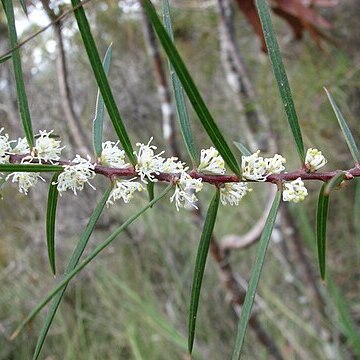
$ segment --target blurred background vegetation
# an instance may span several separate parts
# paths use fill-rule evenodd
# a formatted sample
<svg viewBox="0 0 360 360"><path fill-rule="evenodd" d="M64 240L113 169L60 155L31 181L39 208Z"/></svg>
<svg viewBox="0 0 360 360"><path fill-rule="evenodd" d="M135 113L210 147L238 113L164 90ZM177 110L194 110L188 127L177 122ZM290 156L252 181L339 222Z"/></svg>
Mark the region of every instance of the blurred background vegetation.
<svg viewBox="0 0 360 360"><path fill-rule="evenodd" d="M45 359L187 359L187 315L192 276L200 229L201 215L185 210L179 212L167 201L163 201L134 224L79 276L68 289L42 352ZM355 328L360 326L360 182L353 181L348 188L335 192L331 199L328 230L328 270L336 286L336 291L320 280L315 250L314 223L319 183L308 184L311 193L303 204L284 208L275 228L260 284L252 329L247 334L244 358L249 359L357 359L356 344L349 343L341 316L344 305L339 303L337 293L345 301ZM234 90L224 48L218 1L171 0L176 43L216 120L230 142L238 140L252 148L256 144L265 152L272 149L268 139L275 139L276 150L287 158L287 169L296 169L299 165L268 60L261 48L261 43L244 15L233 2L232 34L246 71L242 76L251 81L254 93L246 99L241 89ZM323 89L324 85L332 91L357 139L360 139L360 73L360 32L358 24L360 8L357 0L344 0L335 6L321 7L316 11L333 26L325 32L330 41L321 41L321 48L307 32L300 41L295 41L288 25L278 17L273 17L303 131L305 146L320 148L329 161L327 169L346 169L352 167L352 160ZM65 157L86 153L89 145L97 88L73 15L71 14L21 47L25 78L35 132L54 129L63 139ZM0 359L30 359L44 316L44 312L12 342L8 337L20 321L55 283L48 264L44 227L47 192L47 184L40 184L26 196L21 195L13 185L1 188L0 216ZM188 161L177 124L175 140L164 139L161 106L165 103L158 93L159 81L149 47L148 30L140 6L136 1L89 1L85 8L101 54L113 42L113 54L109 78L123 118L134 142L147 142L152 135L156 144L170 155L179 148L182 161ZM202 289L194 359L227 359L231 356L241 299L234 299L234 292L243 293L255 255L256 241L255 236L251 245L235 250L221 250L222 259L216 259L216 247L208 262ZM98 192L88 188L77 196L66 194L59 200L57 220L57 267L60 274L106 183L99 177L94 182ZM230 234L236 238L254 228L266 207L268 185L254 186L255 190L243 200L238 208L220 208L215 233L218 250ZM11 62L0 64L0 124L12 138L23 136L18 113ZM29 19L23 15L19 5L16 9L20 42L70 8L67 1L35 1L28 1ZM145 195L128 205L118 204L104 212L91 239L89 249L103 239L147 200ZM198 151L209 146L209 140L197 121L192 121ZM0 55L8 50L5 16L0 10ZM224 262L231 265L232 281L240 288L235 291L223 278L229 274ZM105 129L105 139L117 140L108 120ZM59 29L67 67L59 59ZM260 110L264 115L266 126L249 115ZM206 186L200 197L205 208L211 195ZM160 52L166 74L168 74L166 58ZM281 352L281 358L270 349L273 345ZM263 331L269 339L263 342L259 331ZM61 91L61 84L69 86Z"/></svg>

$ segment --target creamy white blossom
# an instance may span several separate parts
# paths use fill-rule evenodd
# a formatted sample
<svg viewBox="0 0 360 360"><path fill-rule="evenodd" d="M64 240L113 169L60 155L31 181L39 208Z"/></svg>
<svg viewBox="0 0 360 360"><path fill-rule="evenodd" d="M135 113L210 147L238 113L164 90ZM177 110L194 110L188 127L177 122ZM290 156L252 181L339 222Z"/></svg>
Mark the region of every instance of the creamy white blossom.
<svg viewBox="0 0 360 360"><path fill-rule="evenodd" d="M22 155L28 154L30 153L30 149L26 138L18 138L16 146L11 150L12 155L13 154Z"/></svg>
<svg viewBox="0 0 360 360"><path fill-rule="evenodd" d="M95 177L95 165L90 162L90 157L88 154L87 159L82 158L77 154L75 158L70 165L64 165L64 171L60 173L57 180L54 184L56 184L60 195L69 188L77 195L77 190L83 190L85 184L88 183L91 188L96 189L90 184L89 180Z"/></svg>
<svg viewBox="0 0 360 360"><path fill-rule="evenodd" d="M114 187L111 192L108 200L107 201L107 206L113 205L116 200L123 199L124 203L129 203L130 201L133 197L134 192L137 191L141 192L144 188L142 184L134 181L137 178L133 178L129 180L116 180Z"/></svg>
<svg viewBox="0 0 360 360"><path fill-rule="evenodd" d="M179 212L179 208L188 205L192 206L197 209L197 207L195 204L198 200L194 192L198 192L202 190L203 186L202 179L194 179L184 171L181 175L176 185L175 192L170 198L170 202L175 201L176 207Z"/></svg>
<svg viewBox="0 0 360 360"><path fill-rule="evenodd" d="M102 143L102 151L100 159L101 164L105 166L107 166L119 168L125 168L129 166L129 164L125 162L125 151L120 149L118 146L119 142L119 141L115 143L110 141L105 141L107 142Z"/></svg>
<svg viewBox="0 0 360 360"><path fill-rule="evenodd" d="M267 175L274 174L278 174L285 170L285 166L284 165L282 165L286 163L286 159L282 156L278 154L275 154L274 157L264 159L266 167L266 173Z"/></svg>
<svg viewBox="0 0 360 360"><path fill-rule="evenodd" d="M137 163L135 167L136 172L140 175L141 179L144 183L147 183L147 179L153 182L157 181L153 174L158 174L162 171L165 159L161 155L165 152L163 151L160 153L155 155L154 151L158 148L155 146L150 144L153 139L152 136L147 144L138 143L135 145L139 147L138 153L134 152L137 158Z"/></svg>
<svg viewBox="0 0 360 360"><path fill-rule="evenodd" d="M32 150L31 155L34 159L38 159L40 163L42 160L46 162L48 161L52 163L57 163L60 159L61 152L64 147L60 147L61 141L56 139L52 136L53 130L49 132L39 130L39 137L36 139L34 148Z"/></svg>
<svg viewBox="0 0 360 360"><path fill-rule="evenodd" d="M6 180L9 180L11 177L13 183L17 182L18 184L19 189L20 193L27 195L29 189L37 184L38 180L39 179L40 179L45 182L45 180L41 177L39 173L33 172L14 172L16 173L12 173L6 177Z"/></svg>
<svg viewBox="0 0 360 360"><path fill-rule="evenodd" d="M307 151L305 161L305 165L306 167L310 172L314 172L325 165L327 162L326 158L322 155L322 152L316 149L310 148Z"/></svg>
<svg viewBox="0 0 360 360"><path fill-rule="evenodd" d="M3 164L8 162L9 161L9 157L8 152L9 152L11 148L8 134L1 135L4 129L2 127L0 130L0 164Z"/></svg>
<svg viewBox="0 0 360 360"><path fill-rule="evenodd" d="M290 182L285 182L283 185L283 201L289 201L297 203L304 200L308 193L303 181L302 181L300 177L295 180Z"/></svg>
<svg viewBox="0 0 360 360"><path fill-rule="evenodd" d="M259 156L260 150L249 156L242 156L242 175L244 178L249 180L264 181L266 180L266 177L267 165L264 159L264 158Z"/></svg>
<svg viewBox="0 0 360 360"><path fill-rule="evenodd" d="M220 200L223 205L227 205L228 204L232 206L237 205L235 206L239 205L240 200L249 192L253 189L249 189L247 183L245 182L238 182L236 183L225 183L220 189Z"/></svg>
<svg viewBox="0 0 360 360"><path fill-rule="evenodd" d="M208 148L210 149L203 149L201 150L200 159L200 163L198 167L198 171L202 172L206 172L218 174L225 174L225 164L223 159L219 154L219 152L213 147Z"/></svg>
<svg viewBox="0 0 360 360"><path fill-rule="evenodd" d="M179 162L177 157L169 157L171 158L167 158L163 163L161 168L161 172L169 173L173 174L180 173L187 170L189 168L184 168L185 163L182 163L180 160Z"/></svg>

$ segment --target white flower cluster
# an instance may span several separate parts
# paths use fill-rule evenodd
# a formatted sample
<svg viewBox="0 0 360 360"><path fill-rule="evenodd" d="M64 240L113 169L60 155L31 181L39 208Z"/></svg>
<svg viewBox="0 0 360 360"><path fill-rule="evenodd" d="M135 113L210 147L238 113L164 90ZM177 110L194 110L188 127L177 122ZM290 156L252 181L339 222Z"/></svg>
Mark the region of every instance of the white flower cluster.
<svg viewBox="0 0 360 360"><path fill-rule="evenodd" d="M177 210L182 207L192 207L197 208L196 203L198 199L196 195L203 187L202 177L193 178L188 172L189 168L175 157L162 158L164 151L156 154L157 147L151 144L153 137L147 144L137 143L138 151L134 152L137 162L134 169L138 176L128 179L113 179L113 188L107 202L108 206L121 199L127 204L133 197L135 192L142 192L147 181L156 182L160 173L173 174L172 178L175 184L175 190L169 201L174 202ZM269 175L282 173L285 169L286 159L278 154L270 158L260 157L260 150L248 156L242 156L242 182L233 182L220 184L220 200L223 205L239 205L241 199L250 191L247 181L265 181ZM62 150L61 143L53 134L53 130L49 132L42 130L36 138L34 147L30 149L25 138L20 138L16 141L9 141L9 134L3 134L4 129L0 129L0 165L10 162L10 155L23 155L22 163L43 163L58 164ZM96 165L92 163L89 154L86 159L78 155L68 164L63 166L63 171L59 174L55 184L60 194L69 189L76 195L87 184L94 189L90 182L95 176ZM120 169L132 168L125 160L125 152L118 147L119 142L106 141L102 145L102 152L99 159L100 165ZM207 174L224 175L226 170L224 160L213 146L208 149L202 149L200 155L200 163L197 169L199 173ZM283 200L295 202L303 201L308 193L300 177L295 180L283 183ZM7 176L6 180L12 178L12 182L17 182L21 193L27 194L29 189L37 183L39 178L45 181L37 172L16 172ZM305 162L306 169L310 172L314 172L325 165L327 161L319 150L311 148L307 151ZM141 182L135 180L139 178Z"/></svg>
<svg viewBox="0 0 360 360"><path fill-rule="evenodd" d="M249 156L242 156L242 174L245 179L250 180L261 181L265 181L268 175L273 174L278 174L285 170L284 163L286 163L286 159L280 155L276 154L273 158L264 158L259 156L260 150L259 150L253 154Z"/></svg>
<svg viewBox="0 0 360 360"><path fill-rule="evenodd" d="M54 135L52 135L53 131L48 132L46 131L40 131L35 141L35 146L30 151L26 138L19 138L18 140L10 141L7 134L1 135L3 128L0 131L0 163L8 163L10 155L27 155L22 159L21 163L28 164L35 160L39 163L45 162L49 162L52 164L57 164L60 159L61 152L60 141L55 139ZM6 181L12 178L12 182L18 183L19 191L24 194L27 194L29 189L37 184L39 179L46 181L36 172L15 172L7 176ZM12 142L17 144L15 146L11 146Z"/></svg>
<svg viewBox="0 0 360 360"><path fill-rule="evenodd" d="M304 200L308 193L303 181L302 181L300 177L295 180L290 182L285 182L283 185L283 201L288 201L297 203Z"/></svg>
<svg viewBox="0 0 360 360"><path fill-rule="evenodd" d="M325 165L327 161L320 151L316 149L310 148L307 151L305 161L305 165L306 167L310 172L314 172Z"/></svg>
<svg viewBox="0 0 360 360"><path fill-rule="evenodd" d="M60 195L68 189L72 190L76 196L78 190L81 191L86 183L95 190L95 188L90 184L89 180L95 177L95 164L91 163L91 159L89 155L88 155L86 160L78 155L76 156L69 165L65 165L63 171L59 175L57 181L52 184L56 185Z"/></svg>

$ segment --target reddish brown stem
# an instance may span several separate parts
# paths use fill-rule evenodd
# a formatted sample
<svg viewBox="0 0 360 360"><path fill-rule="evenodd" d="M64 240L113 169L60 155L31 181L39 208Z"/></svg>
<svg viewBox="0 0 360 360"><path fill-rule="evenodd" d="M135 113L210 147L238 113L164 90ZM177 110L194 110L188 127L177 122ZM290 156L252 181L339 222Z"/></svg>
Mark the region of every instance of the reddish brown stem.
<svg viewBox="0 0 360 360"><path fill-rule="evenodd" d="M345 180L350 180L356 177L360 177L360 165L356 164L354 167L348 170L336 170L328 172L307 172L305 169L301 169L286 173L268 175L263 182L278 184L284 181L292 181L298 178L305 180L316 180L326 182L330 181L334 177L340 172L345 173ZM235 175L210 175L193 170L187 173L196 180L201 178L203 182L209 183L218 186L226 183L246 181L249 182L259 182L259 181L240 178ZM134 167L122 168L124 169L108 167L96 164L95 167L95 173L103 175L112 180L118 177L125 177L125 178L139 176ZM154 173L153 175L158 181L167 182L173 182L178 178L180 174L159 173ZM21 163L22 159L30 155L10 155L10 163ZM60 161L59 165L69 165L70 161ZM31 163L39 163L36 159L31 161ZM41 162L44 164L51 165L49 162Z"/></svg>

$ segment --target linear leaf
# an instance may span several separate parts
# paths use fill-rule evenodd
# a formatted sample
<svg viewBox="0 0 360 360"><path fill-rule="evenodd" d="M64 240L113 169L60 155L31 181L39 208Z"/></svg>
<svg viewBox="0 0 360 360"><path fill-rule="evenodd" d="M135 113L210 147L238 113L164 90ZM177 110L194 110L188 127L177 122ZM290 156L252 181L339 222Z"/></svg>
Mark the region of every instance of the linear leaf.
<svg viewBox="0 0 360 360"><path fill-rule="evenodd" d="M149 181L147 185L147 189L150 203L154 198L154 183L150 181Z"/></svg>
<svg viewBox="0 0 360 360"><path fill-rule="evenodd" d="M26 0L19 0L21 6L26 16L28 16L27 6L26 4Z"/></svg>
<svg viewBox="0 0 360 360"><path fill-rule="evenodd" d="M46 221L46 231L47 243L48 255L51 268L54 275L56 274L55 257L55 231L56 215L58 195L57 185L53 184L58 180L58 174L55 174L52 178L49 186L47 206Z"/></svg>
<svg viewBox="0 0 360 360"><path fill-rule="evenodd" d="M303 141L295 107L292 96L291 91L286 73L283 63L279 47L273 28L267 4L265 0L256 0L257 7L266 43L271 64L281 97L287 117L297 149L299 155L302 162L304 163L305 158Z"/></svg>
<svg viewBox="0 0 360 360"><path fill-rule="evenodd" d="M122 120L114 98L106 75L92 34L90 28L86 15L80 0L71 0L75 16L86 51L88 55L91 66L110 118L124 150L132 164L136 165L136 159L133 153L133 149L129 137Z"/></svg>
<svg viewBox="0 0 360 360"><path fill-rule="evenodd" d="M208 253L212 235L217 215L218 207L219 207L220 193L219 189L217 189L215 194L212 199L209 206L203 228L202 233L197 252L191 294L189 315L188 334L188 350L190 354L192 353L195 334L196 323L201 287L203 277Z"/></svg>
<svg viewBox="0 0 360 360"><path fill-rule="evenodd" d="M12 57L11 53L10 55L6 55L0 58L0 63L6 62L8 60Z"/></svg>
<svg viewBox="0 0 360 360"><path fill-rule="evenodd" d="M232 360L235 360L240 358L242 348L248 323L250 319L252 309L255 299L255 295L265 258L266 253L273 228L280 203L281 197L281 193L279 190L275 197L267 218L259 243L255 263L253 266L252 272L248 288L244 302L238 327L234 350L233 351Z"/></svg>
<svg viewBox="0 0 360 360"><path fill-rule="evenodd" d="M11 336L13 340L20 332L46 305L57 293L63 294L63 290L72 278L73 278L89 263L102 251L113 241L117 238L120 233L124 230L145 212L167 194L173 185L169 184L164 191L150 202L136 214L132 216L119 227L103 242L98 245L80 264L76 265L79 252L76 248L68 265L66 274L63 279L43 299L28 315L20 324ZM54 303L57 298L56 296Z"/></svg>
<svg viewBox="0 0 360 360"><path fill-rule="evenodd" d="M325 278L326 262L326 231L328 211L329 196L324 194L324 192L326 187L326 183L324 183L321 188L319 195L317 209L317 221L316 225L317 231L317 244L318 258L321 277L324 281Z"/></svg>
<svg viewBox="0 0 360 360"><path fill-rule="evenodd" d="M18 45L16 28L14 14L14 10L12 0L4 0L3 3L5 9L5 13L7 18L10 46L13 49L12 56L17 94L18 103L23 127L27 141L31 149L34 145L34 140L32 127L29 107L24 83L20 52L16 45Z"/></svg>
<svg viewBox="0 0 360 360"><path fill-rule="evenodd" d="M145 9L153 26L164 49L174 69L178 76L187 95L205 130L222 157L231 170L238 175L240 175L240 169L235 157L231 151L225 139L214 120L207 107L187 69L184 63L167 32L158 16L154 7L150 0L142 0Z"/></svg>
<svg viewBox="0 0 360 360"><path fill-rule="evenodd" d="M325 197L326 196L328 196L332 190L342 182L345 178L345 173L340 171L326 184L324 192Z"/></svg>
<svg viewBox="0 0 360 360"><path fill-rule="evenodd" d="M360 153L350 129L349 128L344 117L343 116L332 95L330 93L325 87L324 89L328 97L339 124L344 135L348 146L351 153L355 162L355 163L359 164L360 162Z"/></svg>
<svg viewBox="0 0 360 360"><path fill-rule="evenodd" d="M193 136L192 134L189 116L187 109L185 97L182 85L170 61L169 62L169 66L173 89L177 114L183 139L189 155L194 166L195 166L197 161L196 152ZM166 30L172 42L174 42L169 2L168 0L163 0L163 19Z"/></svg>
<svg viewBox="0 0 360 360"><path fill-rule="evenodd" d="M102 197L89 219L88 223L85 228L81 235L76 247L73 252L68 264L64 273L64 277L74 269L78 263L83 252L85 248L97 222L103 210L107 200L110 194L111 188L110 186L105 192ZM44 323L38 338L34 354L33 356L33 360L37 359L39 356L50 327L54 318L63 296L66 290L67 283L56 296L51 304Z"/></svg>
<svg viewBox="0 0 360 360"><path fill-rule="evenodd" d="M63 171L64 167L56 165L38 164L0 164L0 172L59 172Z"/></svg>
<svg viewBox="0 0 360 360"><path fill-rule="evenodd" d="M96 157L98 158L101 157L102 149L103 130L104 108L104 101L102 96L100 90L98 90L96 104L95 112L95 116L93 122L93 145ZM112 45L111 43L105 54L103 62L103 66L106 76L108 76L111 61L112 51Z"/></svg>
<svg viewBox="0 0 360 360"><path fill-rule="evenodd" d="M233 142L235 146L236 146L243 156L249 156L253 154L241 143L239 142L235 142L235 141Z"/></svg>

